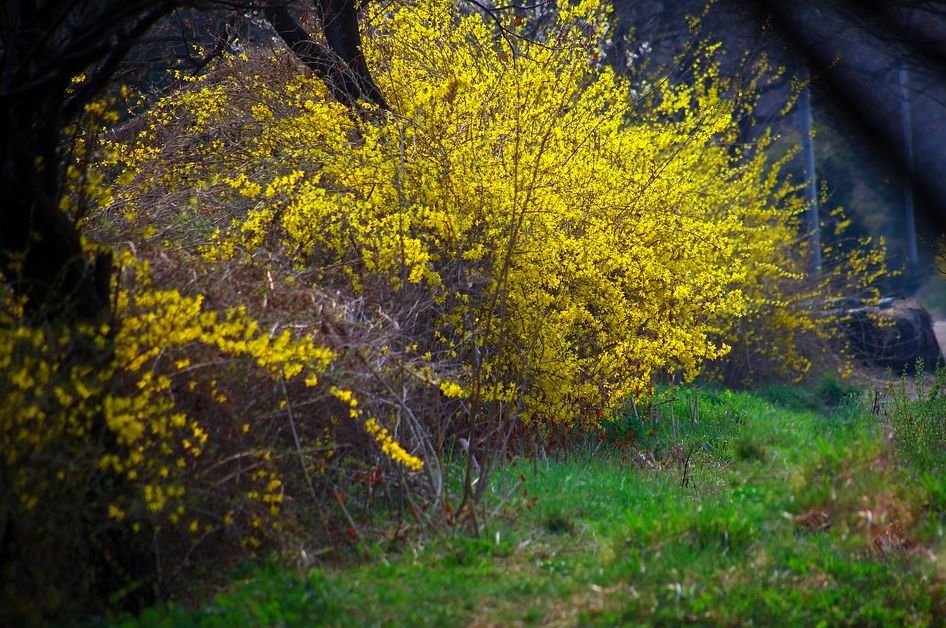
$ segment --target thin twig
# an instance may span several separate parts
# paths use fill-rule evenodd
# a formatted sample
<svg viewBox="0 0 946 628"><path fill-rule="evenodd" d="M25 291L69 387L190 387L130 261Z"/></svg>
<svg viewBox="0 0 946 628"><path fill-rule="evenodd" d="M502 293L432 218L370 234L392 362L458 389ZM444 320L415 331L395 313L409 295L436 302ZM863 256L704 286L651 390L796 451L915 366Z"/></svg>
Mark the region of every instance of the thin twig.
<svg viewBox="0 0 946 628"><path fill-rule="evenodd" d="M681 480L681 487L689 487L689 477L688 473L689 471L691 458L697 444L693 443L690 448L685 459L683 473Z"/></svg>
<svg viewBox="0 0 946 628"><path fill-rule="evenodd" d="M333 485L333 494L341 510L349 524L363 551L367 553L368 549L360 532L353 518L347 509L342 498L342 491L335 485Z"/></svg>
<svg viewBox="0 0 946 628"><path fill-rule="evenodd" d="M291 430L296 448L307 484L314 504L318 504L317 495L306 464L305 458L294 420L293 412L286 385L285 377L282 377L280 381L286 403L287 413Z"/></svg>

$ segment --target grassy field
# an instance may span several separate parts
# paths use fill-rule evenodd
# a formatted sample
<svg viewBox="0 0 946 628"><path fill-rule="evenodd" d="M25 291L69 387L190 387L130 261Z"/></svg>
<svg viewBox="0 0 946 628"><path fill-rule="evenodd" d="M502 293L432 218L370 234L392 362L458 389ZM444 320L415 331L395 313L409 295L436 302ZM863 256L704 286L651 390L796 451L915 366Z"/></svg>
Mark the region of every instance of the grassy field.
<svg viewBox="0 0 946 628"><path fill-rule="evenodd" d="M666 392L659 419L638 420L632 412L610 425L602 441L586 444L564 457L509 466L493 479L496 497L514 486L515 494L479 539L451 534L373 546L342 567L324 567L305 571L269 566L234 575L230 586L196 611L172 605L150 609L127 625L582 625L587 624L938 625L946 615L946 548L943 538L946 480L938 468L908 463L893 444L891 419L871 413L872 400L828 382L819 389L772 388L752 394L705 390Z"/></svg>

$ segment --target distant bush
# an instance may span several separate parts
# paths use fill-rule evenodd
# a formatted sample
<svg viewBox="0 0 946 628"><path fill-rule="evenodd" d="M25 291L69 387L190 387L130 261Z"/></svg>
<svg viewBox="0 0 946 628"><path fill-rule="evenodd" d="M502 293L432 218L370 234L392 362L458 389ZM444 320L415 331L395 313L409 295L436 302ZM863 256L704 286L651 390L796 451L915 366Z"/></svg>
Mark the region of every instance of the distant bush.
<svg viewBox="0 0 946 628"><path fill-rule="evenodd" d="M807 256L804 252L807 244L801 236L783 232L780 242L796 241L791 251L770 252L770 258L762 262L759 269L748 274L744 288L747 293L747 308L740 316L725 322L721 336L733 348L724 357L707 365L707 375L729 386L742 387L789 382L798 383L824 373L851 374L856 354L844 330L850 315L843 304L852 297L860 304L876 302L879 294L874 284L886 274L884 241L866 238L840 247L826 247L823 252L825 262L821 275L809 273Z"/></svg>
<svg viewBox="0 0 946 628"><path fill-rule="evenodd" d="M825 374L821 379L816 390L816 395L823 405L832 408L837 408L847 401L854 399L860 394L860 389L853 385L844 383L835 376L830 374Z"/></svg>

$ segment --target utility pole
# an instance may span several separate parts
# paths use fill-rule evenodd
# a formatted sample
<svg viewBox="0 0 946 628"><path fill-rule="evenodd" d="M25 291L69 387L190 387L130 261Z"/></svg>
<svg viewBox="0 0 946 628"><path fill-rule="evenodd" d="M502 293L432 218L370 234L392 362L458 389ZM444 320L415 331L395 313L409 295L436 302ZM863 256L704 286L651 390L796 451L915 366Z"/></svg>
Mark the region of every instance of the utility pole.
<svg viewBox="0 0 946 628"><path fill-rule="evenodd" d="M812 255L812 271L814 275L820 276L822 267L822 259L818 197L817 186L817 176L815 166L814 143L812 134L811 93L811 82L807 69L805 67L803 77L806 83L800 95L798 112L800 117L802 152L806 181L805 196L808 207L807 216L807 224L810 235L810 244Z"/></svg>

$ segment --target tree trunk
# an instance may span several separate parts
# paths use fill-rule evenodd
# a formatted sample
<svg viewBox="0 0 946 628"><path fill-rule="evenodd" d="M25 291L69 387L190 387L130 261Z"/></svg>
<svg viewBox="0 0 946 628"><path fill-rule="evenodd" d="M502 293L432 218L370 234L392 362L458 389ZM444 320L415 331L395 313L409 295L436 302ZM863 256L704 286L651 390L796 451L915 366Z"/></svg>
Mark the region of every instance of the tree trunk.
<svg viewBox="0 0 946 628"><path fill-rule="evenodd" d="M104 255L90 261L83 252L78 231L70 218L59 209L61 190L60 136L61 118L59 109L65 89L59 95L44 93L28 100L9 103L0 119L0 134L4 139L0 149L0 196L4 201L0 214L0 270L19 296L25 297L28 314L32 320L101 320L107 315L110 256Z"/></svg>
<svg viewBox="0 0 946 628"><path fill-rule="evenodd" d="M915 268L918 262L918 252L912 181L914 173L914 157L912 131L911 105L909 91L909 74L905 66L901 65L898 72L898 83L900 99L899 105L900 109L901 127L906 174L904 178L903 197L903 206L905 230L905 235L907 243L907 257L909 266Z"/></svg>
<svg viewBox="0 0 946 628"><path fill-rule="evenodd" d="M350 107L356 107L359 100L373 103L383 109L387 109L388 105L372 77L362 54L357 7L353 0L316 0L315 3L327 44L320 44L308 34L285 5L277 4L268 6L265 11L266 18L291 51L325 83L336 99Z"/></svg>
<svg viewBox="0 0 946 628"><path fill-rule="evenodd" d="M808 207L807 224L810 235L811 256L812 272L816 275L821 275L822 260L819 207L818 203L817 182L817 175L815 165L814 142L812 131L812 119L810 99L811 88L810 83L803 88L799 101L799 109L802 150L806 182L805 195ZM805 79L810 81L806 70Z"/></svg>

